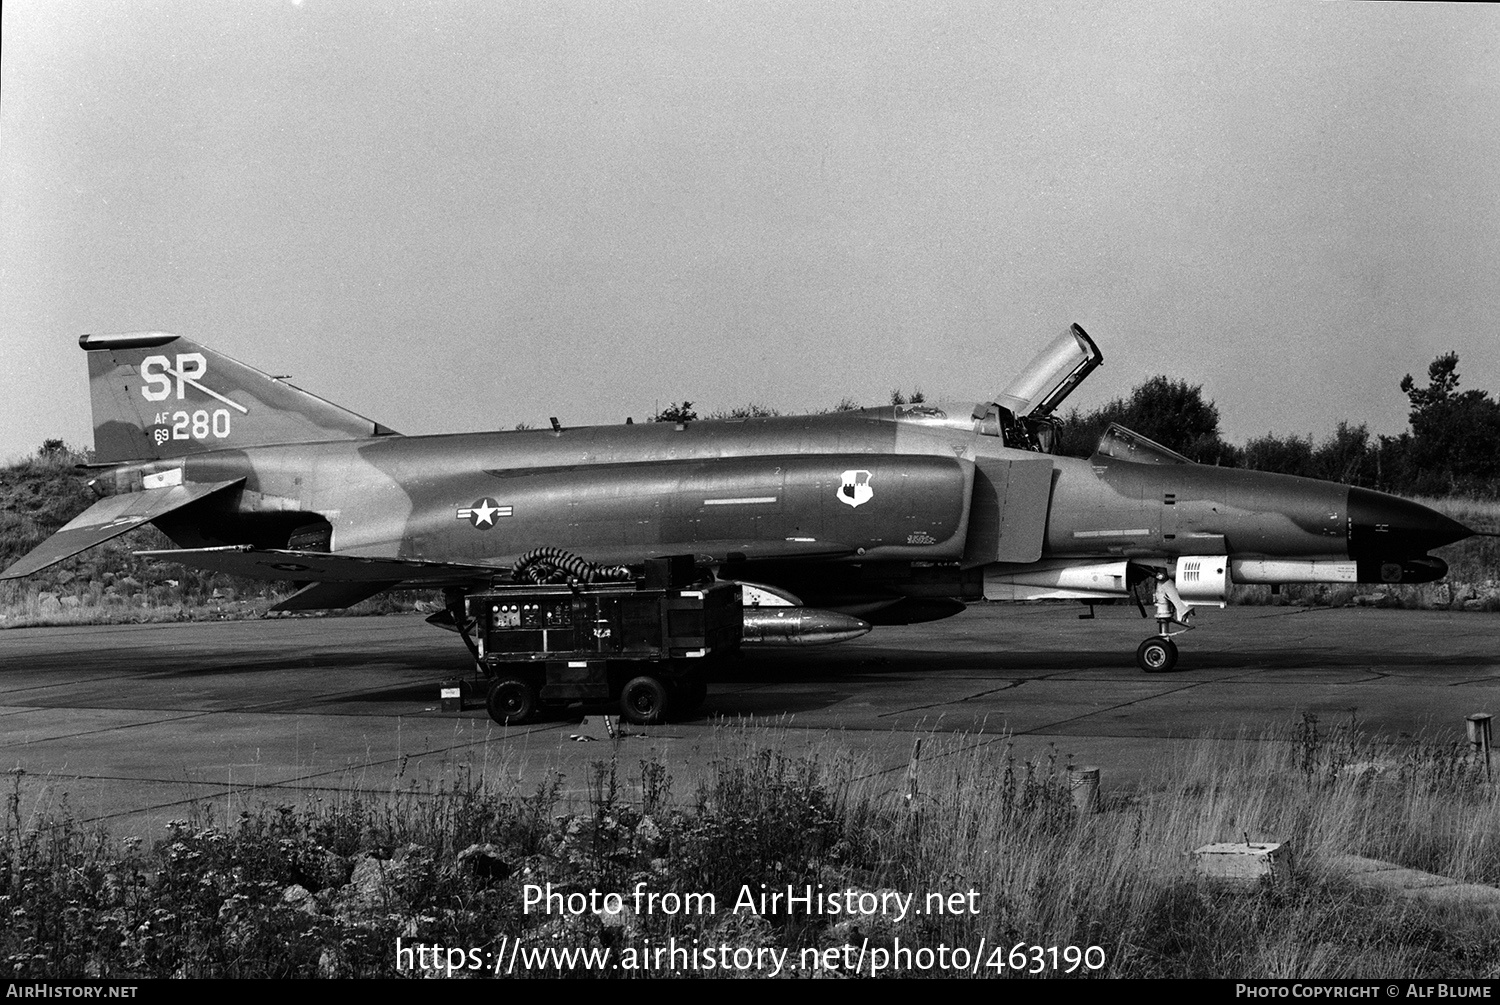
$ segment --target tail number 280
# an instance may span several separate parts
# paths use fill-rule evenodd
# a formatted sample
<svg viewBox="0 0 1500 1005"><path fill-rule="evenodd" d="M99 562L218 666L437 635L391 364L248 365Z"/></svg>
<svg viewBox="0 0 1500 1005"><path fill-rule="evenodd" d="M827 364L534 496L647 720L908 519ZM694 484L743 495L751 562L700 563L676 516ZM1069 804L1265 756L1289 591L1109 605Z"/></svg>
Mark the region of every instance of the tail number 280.
<svg viewBox="0 0 1500 1005"><path fill-rule="evenodd" d="M170 440L205 440L211 438L223 439L230 435L231 425L231 413L223 408L210 411L200 409L190 413L186 411L164 412L156 413L154 437L159 444Z"/></svg>

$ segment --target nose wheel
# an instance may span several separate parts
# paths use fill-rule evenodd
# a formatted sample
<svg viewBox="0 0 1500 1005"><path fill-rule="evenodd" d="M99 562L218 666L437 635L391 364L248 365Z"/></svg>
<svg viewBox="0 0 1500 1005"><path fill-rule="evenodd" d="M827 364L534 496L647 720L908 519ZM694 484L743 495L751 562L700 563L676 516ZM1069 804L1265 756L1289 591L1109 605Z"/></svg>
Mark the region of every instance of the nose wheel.
<svg viewBox="0 0 1500 1005"><path fill-rule="evenodd" d="M1136 660L1141 670L1150 673L1168 672L1175 666L1178 656L1177 646L1170 638L1163 636L1154 636L1143 641L1137 649Z"/></svg>

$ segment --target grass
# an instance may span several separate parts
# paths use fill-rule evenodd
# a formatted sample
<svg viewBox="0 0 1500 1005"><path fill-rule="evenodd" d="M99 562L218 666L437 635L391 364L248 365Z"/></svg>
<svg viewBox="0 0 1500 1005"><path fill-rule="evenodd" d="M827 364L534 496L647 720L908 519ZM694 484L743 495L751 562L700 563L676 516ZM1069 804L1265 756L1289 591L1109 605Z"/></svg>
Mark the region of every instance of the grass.
<svg viewBox="0 0 1500 1005"><path fill-rule="evenodd" d="M1500 884L1500 800L1467 750L1428 742L1392 747L1365 736L1352 721L1333 729L1308 717L1275 735L1185 745L1155 779L1090 815L1075 811L1061 759L1019 762L1005 743L931 736L912 782L893 786L855 756L832 749L815 758L789 757L725 726L714 749L723 752L692 792L677 793L665 763L596 761L577 803L565 803L557 775L526 792L460 771L441 787L261 809L225 827L206 818L175 822L153 846L119 842L61 819L22 819L18 778L0 843L0 955L14 977L415 976L413 964L398 968L396 941L478 949L481 957L458 957L458 976L489 976L468 964L507 947L608 950L618 962L669 941L789 952L794 965L816 951L861 946L901 976L954 976L950 970L900 961L896 947L1003 947L979 960L979 976L1016 976L1014 946L1100 947L1102 967L1073 966L1076 974L1116 977L1500 978L1500 929L1492 912L1433 907L1352 886L1332 865L1337 855L1357 853L1478 883ZM819 886L825 891L952 896L975 891L977 912L890 914L734 911L744 893ZM1207 842L1246 839L1290 842L1297 866L1287 882L1231 886L1194 876L1184 853ZM561 894L620 893L626 909L616 913L525 910L526 887L549 884ZM631 893L641 884L658 893L714 895L713 912L633 911ZM527 958L517 972L597 976L589 967Z"/></svg>

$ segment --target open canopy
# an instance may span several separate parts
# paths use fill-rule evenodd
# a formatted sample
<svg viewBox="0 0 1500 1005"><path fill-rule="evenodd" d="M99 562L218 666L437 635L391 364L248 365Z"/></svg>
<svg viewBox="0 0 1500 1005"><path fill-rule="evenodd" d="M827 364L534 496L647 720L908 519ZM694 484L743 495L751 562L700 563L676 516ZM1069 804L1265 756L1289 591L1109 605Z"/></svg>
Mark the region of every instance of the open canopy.
<svg viewBox="0 0 1500 1005"><path fill-rule="evenodd" d="M996 403L1008 409L1019 418L1042 418L1051 414L1072 391L1095 369L1102 364L1102 353L1083 329L1076 323L1045 346L996 398Z"/></svg>

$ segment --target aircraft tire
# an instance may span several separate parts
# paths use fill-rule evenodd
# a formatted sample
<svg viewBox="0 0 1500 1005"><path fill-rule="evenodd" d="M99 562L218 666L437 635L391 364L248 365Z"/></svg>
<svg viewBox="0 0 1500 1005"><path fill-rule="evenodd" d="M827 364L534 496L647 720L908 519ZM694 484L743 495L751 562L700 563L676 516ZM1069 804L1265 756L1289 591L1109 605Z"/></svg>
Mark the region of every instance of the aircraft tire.
<svg viewBox="0 0 1500 1005"><path fill-rule="evenodd" d="M489 715L496 723L509 726L523 724L533 718L538 706L538 697L535 688L527 681L514 677L503 677L494 681L488 688L486 705Z"/></svg>
<svg viewBox="0 0 1500 1005"><path fill-rule="evenodd" d="M1178 658L1178 649L1173 641L1160 635L1142 641L1137 650L1136 661L1141 670L1150 673L1168 672L1174 668Z"/></svg>
<svg viewBox="0 0 1500 1005"><path fill-rule="evenodd" d="M666 716L670 698L666 687L657 677L639 676L628 681L621 690L620 705L623 716L631 723L639 725L651 725L663 722Z"/></svg>

